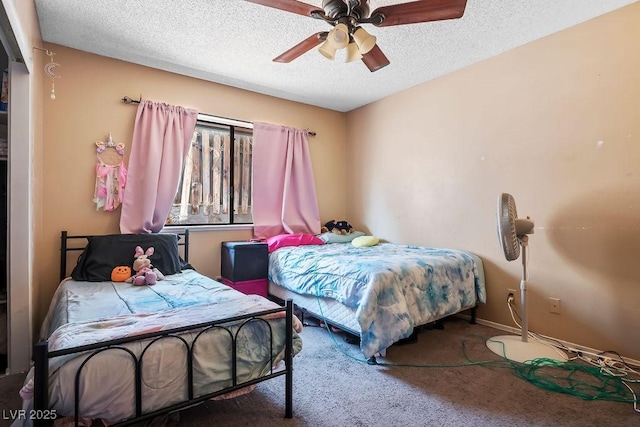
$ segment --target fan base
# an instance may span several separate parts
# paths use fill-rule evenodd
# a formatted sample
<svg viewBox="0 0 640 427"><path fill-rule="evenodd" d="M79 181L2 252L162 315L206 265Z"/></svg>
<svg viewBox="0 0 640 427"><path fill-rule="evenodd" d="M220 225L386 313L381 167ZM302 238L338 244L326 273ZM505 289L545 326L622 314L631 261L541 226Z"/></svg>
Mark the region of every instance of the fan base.
<svg viewBox="0 0 640 427"><path fill-rule="evenodd" d="M560 350L548 345L535 341L531 341L523 342L521 336L511 335L495 336L487 340L486 344L489 349L495 353L510 360L522 363L539 358L547 358L562 362L566 362L568 358L566 354Z"/></svg>

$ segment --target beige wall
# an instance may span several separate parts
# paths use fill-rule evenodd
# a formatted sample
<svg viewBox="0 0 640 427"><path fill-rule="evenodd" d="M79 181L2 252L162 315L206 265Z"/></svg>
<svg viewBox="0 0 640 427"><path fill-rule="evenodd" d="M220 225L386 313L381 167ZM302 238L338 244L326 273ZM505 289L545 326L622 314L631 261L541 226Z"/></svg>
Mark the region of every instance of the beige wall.
<svg viewBox="0 0 640 427"><path fill-rule="evenodd" d="M61 230L67 230L72 234L119 233L119 209L116 213L97 212L92 201L95 181L95 140L104 140L110 131L115 141L126 143L126 161L128 156L136 111L136 106L124 104L121 100L124 95L137 99L141 93L144 99L195 108L204 113L247 121L261 121L309 129L318 133L309 140L322 218L343 217L345 213L345 195L334 191L345 183L345 159L333 154L341 152L345 143L346 123L344 114L292 102L90 54L56 45L48 45L56 54L56 61L62 65L61 78L56 81L56 101L45 98L43 132L44 137L43 194L42 202L44 217L38 254L38 270L42 273L39 285L36 289L36 324L40 324L58 281L59 235ZM191 262L198 271L211 276L219 275L220 242L227 240L244 240L251 237L251 230L227 231L192 232Z"/></svg>
<svg viewBox="0 0 640 427"><path fill-rule="evenodd" d="M530 330L601 350L615 350L628 357L640 359L639 321L640 277L636 270L640 257L640 133L640 2L620 10L348 113L349 189L347 216L356 226L369 228L371 233L394 242L450 247L473 251L485 261L489 303L478 312L481 318L514 327L505 303L507 288L519 289L521 261L509 263L504 259L496 234L496 200L501 191L514 195L520 216L529 216L536 221L535 234L531 235L528 290ZM550 314L545 300L550 297L561 298L562 314Z"/></svg>

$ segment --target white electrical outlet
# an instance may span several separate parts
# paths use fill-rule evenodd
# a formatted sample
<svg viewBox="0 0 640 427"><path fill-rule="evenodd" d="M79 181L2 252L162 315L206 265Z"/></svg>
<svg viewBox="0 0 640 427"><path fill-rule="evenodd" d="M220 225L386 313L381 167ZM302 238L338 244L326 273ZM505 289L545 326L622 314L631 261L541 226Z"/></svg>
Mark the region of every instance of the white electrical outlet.
<svg viewBox="0 0 640 427"><path fill-rule="evenodd" d="M507 297L509 294L513 294L513 303L515 304L519 302L520 300L520 295L518 291L514 289L508 289L507 292Z"/></svg>
<svg viewBox="0 0 640 427"><path fill-rule="evenodd" d="M552 313L557 314L561 314L561 300L558 298L548 298L548 302L549 312Z"/></svg>

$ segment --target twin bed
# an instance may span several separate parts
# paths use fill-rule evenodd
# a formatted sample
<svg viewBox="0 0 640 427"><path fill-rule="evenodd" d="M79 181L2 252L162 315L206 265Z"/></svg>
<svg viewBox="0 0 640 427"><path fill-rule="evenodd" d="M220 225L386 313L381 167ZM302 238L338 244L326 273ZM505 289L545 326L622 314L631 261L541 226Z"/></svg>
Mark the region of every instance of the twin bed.
<svg viewBox="0 0 640 427"><path fill-rule="evenodd" d="M108 425L129 424L185 408L208 399L232 397L252 390L258 382L285 375L285 417L292 418L292 359L301 349L300 321L293 315L294 305L309 314L359 337L363 355L371 359L394 343L410 336L415 328L470 309L475 321L475 307L486 301L482 263L479 257L464 251L382 243L361 247L349 242L278 247L269 253L269 292L271 299L284 301L284 306L256 295L246 295L196 272L188 263L188 231L183 234L72 236L61 232L61 284L56 290L34 351L35 364L21 393L27 413L41 415L37 419L16 421L16 425L47 422L47 416L72 417L76 426L84 419L101 419ZM138 286L109 280L112 267L130 264L136 246L156 248L151 261L166 277L152 286ZM70 278L66 278L70 264L66 253L82 250ZM74 241L87 242L79 246L69 245Z"/></svg>
<svg viewBox="0 0 640 427"><path fill-rule="evenodd" d="M292 418L292 358L302 349L302 342L294 329L302 326L293 314L292 302L282 306L260 296L246 295L194 271L188 264L188 231L182 237L184 259L178 253L178 234L147 235L70 236L62 232L61 276L65 276L67 252L82 250L71 277L64 279L56 290L41 331L42 340L36 344L34 351L35 363L22 390L26 419L17 420L16 424L45 424L54 418L72 417L74 425L99 418L107 425L118 423L124 425L148 419L214 398L227 398L251 391L259 381L285 376L285 417ZM140 286L108 280L114 266L132 264L135 245L156 248L151 261L166 277L152 286ZM73 247L68 242L77 240L88 241L87 246Z"/></svg>

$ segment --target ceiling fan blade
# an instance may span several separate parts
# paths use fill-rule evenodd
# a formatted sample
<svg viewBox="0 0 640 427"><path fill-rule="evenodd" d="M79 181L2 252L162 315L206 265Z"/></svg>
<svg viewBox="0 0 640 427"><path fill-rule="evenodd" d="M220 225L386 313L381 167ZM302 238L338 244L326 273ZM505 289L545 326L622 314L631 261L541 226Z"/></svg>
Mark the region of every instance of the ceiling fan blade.
<svg viewBox="0 0 640 427"><path fill-rule="evenodd" d="M390 64L390 62L384 54L377 44L369 51L369 52L363 55L362 60L371 72L374 72Z"/></svg>
<svg viewBox="0 0 640 427"><path fill-rule="evenodd" d="M327 38L328 32L325 31L316 33L304 40L272 60L274 62L289 63L295 59L321 43Z"/></svg>
<svg viewBox="0 0 640 427"><path fill-rule="evenodd" d="M368 21L374 25L379 27L399 25L460 18L464 13L467 0L423 0L380 7L373 11Z"/></svg>
<svg viewBox="0 0 640 427"><path fill-rule="evenodd" d="M312 12L319 12L323 13L323 11L318 7L294 0L245 0L245 1L270 7L298 14L307 16L311 16Z"/></svg>

